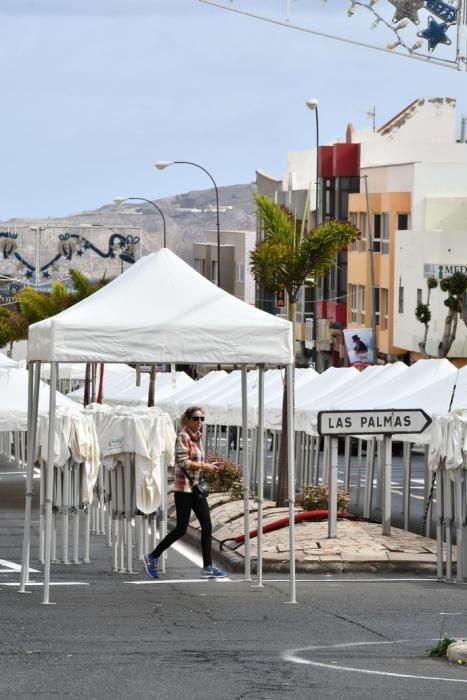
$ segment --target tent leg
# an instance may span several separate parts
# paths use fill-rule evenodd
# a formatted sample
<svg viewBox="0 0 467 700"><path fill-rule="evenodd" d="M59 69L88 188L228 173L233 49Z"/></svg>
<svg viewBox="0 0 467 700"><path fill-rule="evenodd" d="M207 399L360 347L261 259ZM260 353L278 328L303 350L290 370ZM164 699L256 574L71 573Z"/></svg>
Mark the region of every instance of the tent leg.
<svg viewBox="0 0 467 700"><path fill-rule="evenodd" d="M445 482L444 489L445 517L445 527L446 549L446 580L452 580L452 486L449 475L444 470L444 478Z"/></svg>
<svg viewBox="0 0 467 700"><path fill-rule="evenodd" d="M437 525L436 529L437 549L437 575L438 579L442 579L444 575L443 548L444 513L444 481L443 472L439 465L438 465L436 484Z"/></svg>
<svg viewBox="0 0 467 700"><path fill-rule="evenodd" d="M160 527L160 540L164 539L167 534L168 505L167 501L168 497L167 490L167 480L168 476L167 471L167 464L164 454L161 463L161 486ZM161 561L161 570L164 574L166 570L167 555L164 551Z"/></svg>
<svg viewBox="0 0 467 700"><path fill-rule="evenodd" d="M244 525L245 547L245 555L244 572L245 580L251 580L250 542L249 534L250 530L250 517L249 513L250 485L249 455L248 436L248 398L247 375L247 365L243 364L241 370L242 417L242 460L243 472L244 494Z"/></svg>
<svg viewBox="0 0 467 700"><path fill-rule="evenodd" d="M25 503L25 512L22 553L22 561L19 593L25 593L25 586L29 581L30 545L31 509L32 508L34 463L37 431L38 405L39 401L40 379L40 363L29 363L28 386L28 437L26 486Z"/></svg>
<svg viewBox="0 0 467 700"><path fill-rule="evenodd" d="M66 565L70 563L68 556L69 519L69 501L70 479L70 465L69 461L63 466L63 493L62 516L62 562Z"/></svg>
<svg viewBox="0 0 467 700"><path fill-rule="evenodd" d="M289 515L289 552L290 572L289 599L288 603L292 604L296 604L296 573L295 550L295 481L294 458L294 438L295 434L294 423L294 364L290 364L286 366L287 380L287 421L288 439L287 446L288 468L288 493Z"/></svg>
<svg viewBox="0 0 467 700"><path fill-rule="evenodd" d="M456 470L454 487L455 491L455 511L456 533L457 563L456 579L458 583L463 581L463 539L464 535L463 520L462 478L458 470Z"/></svg>
<svg viewBox="0 0 467 700"><path fill-rule="evenodd" d="M50 604L49 598L52 530L52 510L53 490L54 468L54 446L56 415L55 411L56 407L57 367L57 362L51 362L50 386L49 409L48 442L47 463L46 469L45 528L45 547L44 570L44 578L43 597L42 604Z"/></svg>
<svg viewBox="0 0 467 700"><path fill-rule="evenodd" d="M73 505L72 503L73 511L73 555L72 562L79 565L79 517L80 519L79 510L80 501L79 496L79 465L75 463L72 467L72 485Z"/></svg>
<svg viewBox="0 0 467 700"><path fill-rule="evenodd" d="M263 515L264 493L264 393L264 365L260 364L258 370L258 425L256 433L257 441L257 481L258 485L257 490L258 495L257 500L258 505L257 518L257 586L263 588Z"/></svg>
<svg viewBox="0 0 467 700"><path fill-rule="evenodd" d="M117 491L116 466L110 472L112 501L111 502L111 511L112 523L111 527L112 539L112 569L114 572L118 572L118 547L117 516Z"/></svg>
<svg viewBox="0 0 467 700"><path fill-rule="evenodd" d="M130 456L125 454L124 473L124 491L125 522L127 546L127 565L126 569L129 574L133 574L132 561L133 556L132 545L132 527L131 523L132 517L131 481L131 473Z"/></svg>

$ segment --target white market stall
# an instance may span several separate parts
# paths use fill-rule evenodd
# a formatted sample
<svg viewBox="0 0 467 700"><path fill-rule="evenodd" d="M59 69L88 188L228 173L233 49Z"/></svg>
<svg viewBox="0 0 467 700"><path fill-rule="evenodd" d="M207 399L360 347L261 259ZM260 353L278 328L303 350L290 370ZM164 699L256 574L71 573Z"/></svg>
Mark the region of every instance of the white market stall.
<svg viewBox="0 0 467 700"><path fill-rule="evenodd" d="M111 371L112 364L104 365L104 373L102 402L111 405L142 406L147 405L150 378L149 373L145 372L140 375L140 385L136 385L136 371L129 368L131 372L121 375ZM156 372L155 401L157 405L161 399L171 396L178 391L191 385L195 381L183 371L173 372ZM84 394L84 386L66 395L73 400L83 404Z"/></svg>
<svg viewBox="0 0 467 700"><path fill-rule="evenodd" d="M140 363L161 363L234 364L242 366L243 424L245 435L247 431L247 365L259 366L258 390L260 397L264 396L264 365L286 366L289 386L293 388L293 349L292 326L289 322L256 309L216 287L166 248L142 258L116 279L90 297L55 316L33 325L29 328L28 359L30 370L29 394L31 398L29 416L30 437L34 438L39 392L40 363L51 363L51 388L56 387L58 364L71 362ZM49 603L53 473L53 450L49 449L47 467L45 560L44 565L44 603ZM293 441L289 440L290 602L295 602L294 494L294 478ZM27 582L29 554L33 449L28 454L27 492L23 549L21 591ZM244 524L245 534L249 531L248 449L243 450L245 495ZM53 445L55 430L55 394L52 390L49 405L49 446ZM288 393L288 434L293 435L293 390ZM245 578L250 579L249 538L246 539ZM261 537L258 537L258 573L261 568ZM262 507L262 493L258 493L259 511ZM263 423L260 407L260 430Z"/></svg>

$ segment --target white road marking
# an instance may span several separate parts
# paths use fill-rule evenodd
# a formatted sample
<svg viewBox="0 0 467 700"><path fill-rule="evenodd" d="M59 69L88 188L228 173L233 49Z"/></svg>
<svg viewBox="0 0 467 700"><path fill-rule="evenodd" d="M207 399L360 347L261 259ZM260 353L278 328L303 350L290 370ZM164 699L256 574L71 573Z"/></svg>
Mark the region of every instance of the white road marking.
<svg viewBox="0 0 467 700"><path fill-rule="evenodd" d="M21 565L11 562L7 560L0 559L0 565L6 568L0 569L0 573L4 573L21 572ZM31 573L38 573L38 570L30 568L29 571Z"/></svg>
<svg viewBox="0 0 467 700"><path fill-rule="evenodd" d="M171 584L178 583L201 583L203 584L213 582L233 582L229 577L225 577L220 579L213 578L209 579L200 578L194 579L152 579L137 581L123 581L124 584L139 585Z"/></svg>
<svg viewBox="0 0 467 700"><path fill-rule="evenodd" d="M303 658L300 654L308 651L344 649L343 648L406 643L421 642L428 642L439 641L435 639L429 640L403 640L349 643L324 646L313 646L301 648L284 652L281 656L286 661L298 664L309 665L336 671L343 671L371 675L422 680L460 683L467 684L467 679L459 679L444 677L407 674L374 670L349 666L344 666L334 663L327 663L315 661Z"/></svg>
<svg viewBox="0 0 467 700"><path fill-rule="evenodd" d="M88 586L91 584L87 582L50 582L49 586ZM11 582L1 583L0 581L0 587L5 586L9 586L11 587L16 586L20 586L20 582ZM43 582L29 582L24 585L29 586L44 586Z"/></svg>

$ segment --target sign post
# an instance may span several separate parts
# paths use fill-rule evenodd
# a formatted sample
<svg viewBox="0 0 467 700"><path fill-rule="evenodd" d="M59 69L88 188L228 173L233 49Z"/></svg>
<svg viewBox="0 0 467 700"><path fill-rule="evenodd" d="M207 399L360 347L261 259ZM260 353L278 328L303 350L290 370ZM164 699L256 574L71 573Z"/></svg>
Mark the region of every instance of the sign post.
<svg viewBox="0 0 467 700"><path fill-rule="evenodd" d="M391 484L392 462L392 434L405 434L422 433L432 422L430 416L421 409L387 409L383 410L360 411L356 410L342 411L318 411L318 433L323 436L331 437L331 462L329 471L328 538L337 537L337 437L347 435L379 435L383 437L382 511L382 534L390 536L391 532ZM367 495L369 486L368 482L365 487Z"/></svg>

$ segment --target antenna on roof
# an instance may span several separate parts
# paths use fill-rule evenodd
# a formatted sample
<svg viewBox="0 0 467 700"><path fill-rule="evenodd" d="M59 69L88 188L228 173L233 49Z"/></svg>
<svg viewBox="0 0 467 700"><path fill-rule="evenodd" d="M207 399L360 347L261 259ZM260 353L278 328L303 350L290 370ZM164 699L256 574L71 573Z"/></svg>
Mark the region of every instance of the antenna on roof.
<svg viewBox="0 0 467 700"><path fill-rule="evenodd" d="M376 112L376 108L377 107L373 106L374 107L366 112L366 117L372 119L372 124L373 132L377 131L376 130L375 122Z"/></svg>

